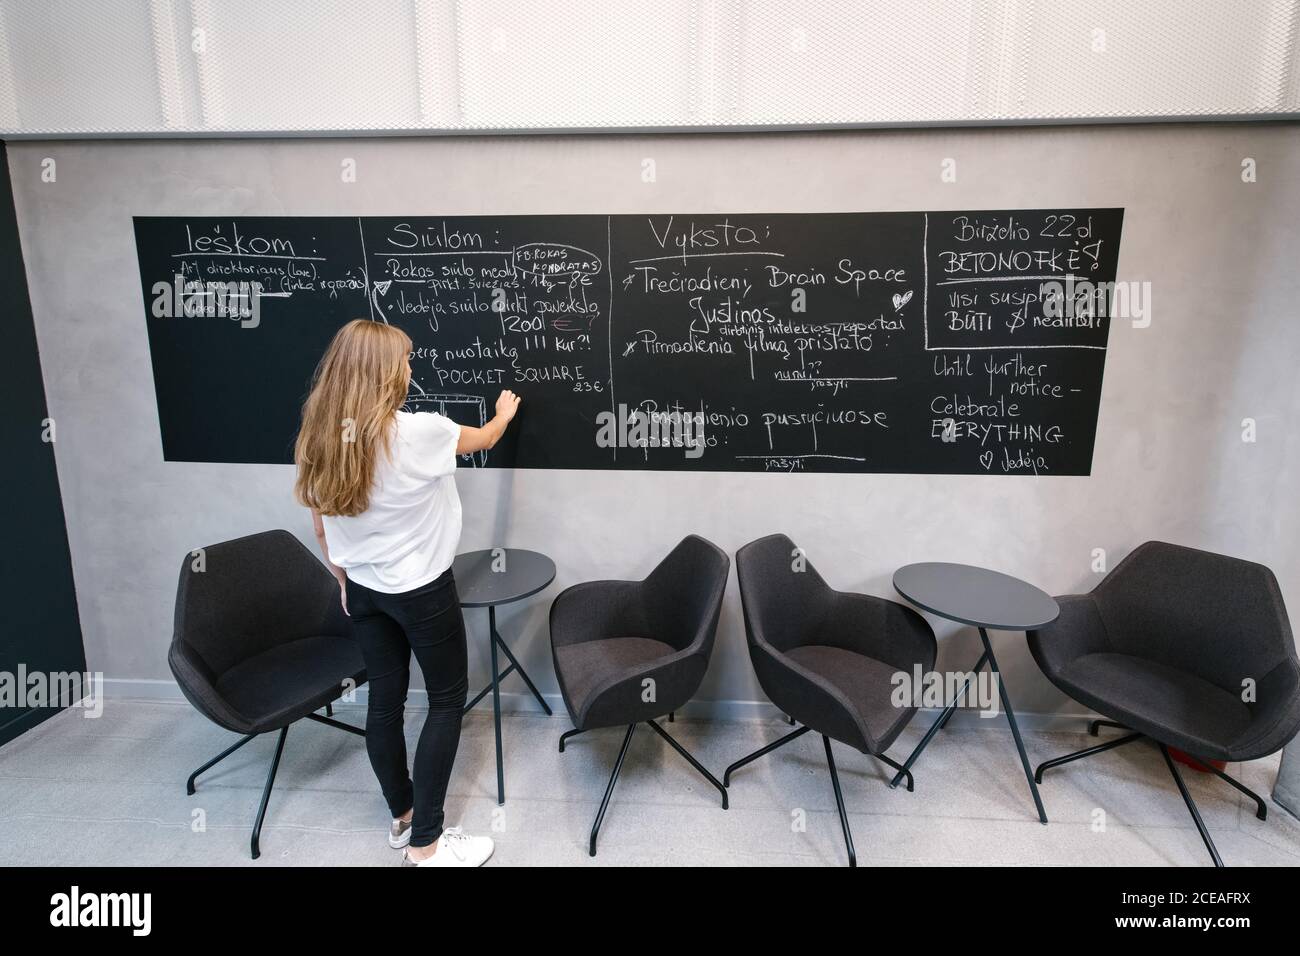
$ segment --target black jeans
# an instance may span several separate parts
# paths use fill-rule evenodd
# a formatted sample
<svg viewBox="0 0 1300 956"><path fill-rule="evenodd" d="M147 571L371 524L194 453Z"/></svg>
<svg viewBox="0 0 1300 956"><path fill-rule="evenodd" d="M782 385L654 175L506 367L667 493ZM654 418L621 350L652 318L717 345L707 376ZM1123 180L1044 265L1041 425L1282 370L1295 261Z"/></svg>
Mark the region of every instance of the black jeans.
<svg viewBox="0 0 1300 956"><path fill-rule="evenodd" d="M413 809L411 846L429 846L439 838L444 826L443 804L458 745L467 690L467 653L463 617L451 569L418 589L396 594L377 592L348 580L346 593L352 628L367 669L369 688L366 739L369 758L394 819ZM417 746L414 763L414 784L408 771L403 719L409 682L412 651L421 669L430 707Z"/></svg>

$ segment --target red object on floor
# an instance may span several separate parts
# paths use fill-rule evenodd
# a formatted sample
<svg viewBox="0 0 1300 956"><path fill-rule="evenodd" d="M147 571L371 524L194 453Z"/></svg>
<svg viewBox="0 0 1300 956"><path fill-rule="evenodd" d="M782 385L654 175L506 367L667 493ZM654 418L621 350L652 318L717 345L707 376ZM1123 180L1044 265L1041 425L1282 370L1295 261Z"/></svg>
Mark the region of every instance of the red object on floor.
<svg viewBox="0 0 1300 956"><path fill-rule="evenodd" d="M1203 773L1209 772L1204 768L1208 765L1222 771L1226 768L1226 761L1194 758L1176 748L1170 747L1169 751L1173 759Z"/></svg>

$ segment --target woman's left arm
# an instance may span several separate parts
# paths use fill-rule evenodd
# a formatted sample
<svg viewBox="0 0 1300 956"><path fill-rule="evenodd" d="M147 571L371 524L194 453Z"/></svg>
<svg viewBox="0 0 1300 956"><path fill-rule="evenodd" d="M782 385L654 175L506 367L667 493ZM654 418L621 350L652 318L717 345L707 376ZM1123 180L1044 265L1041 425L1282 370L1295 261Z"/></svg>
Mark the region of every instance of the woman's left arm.
<svg viewBox="0 0 1300 956"><path fill-rule="evenodd" d="M341 601L344 612L348 615L346 588L346 575L344 570L333 563L330 558L322 518L318 511L311 509L313 524L315 535L326 565L339 583L341 592Z"/></svg>

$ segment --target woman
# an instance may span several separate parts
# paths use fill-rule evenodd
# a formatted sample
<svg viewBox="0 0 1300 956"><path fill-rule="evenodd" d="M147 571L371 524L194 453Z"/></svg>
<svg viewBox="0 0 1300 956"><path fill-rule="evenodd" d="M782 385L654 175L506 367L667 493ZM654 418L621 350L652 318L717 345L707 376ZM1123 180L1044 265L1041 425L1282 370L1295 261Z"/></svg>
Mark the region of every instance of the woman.
<svg viewBox="0 0 1300 956"><path fill-rule="evenodd" d="M367 669L369 684L366 743L370 760L392 815L389 844L404 849L404 863L423 866L479 866L493 853L492 839L467 835L458 827L444 828L443 802L459 741L467 684L464 622L451 569L461 530L461 507L454 480L456 456L493 448L516 413L520 399L508 390L499 394L495 417L482 428L462 426L439 414L402 412L409 385L411 339L394 326L358 319L340 329L321 361L305 406L295 450L297 499L312 510L314 529L326 562L340 583L342 600ZM412 651L420 667L430 703L414 759L414 781L408 773L403 721Z"/></svg>

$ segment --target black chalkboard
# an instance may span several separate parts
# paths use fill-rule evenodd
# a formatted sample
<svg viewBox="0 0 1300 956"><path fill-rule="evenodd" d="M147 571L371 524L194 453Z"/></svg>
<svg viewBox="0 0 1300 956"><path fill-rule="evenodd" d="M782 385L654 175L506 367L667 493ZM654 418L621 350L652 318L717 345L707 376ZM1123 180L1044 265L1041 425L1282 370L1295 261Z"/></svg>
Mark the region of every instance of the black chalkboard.
<svg viewBox="0 0 1300 956"><path fill-rule="evenodd" d="M535 468L1082 475L1090 472L1109 323L1104 292L1115 277L1122 216L1121 208L957 212L449 217L135 218L135 231L164 454L169 461L289 463L302 400L315 364L335 331L350 318L365 317L398 325L414 340L412 408L438 409L464 423L481 424L502 387L525 399L517 424L496 448L466 465Z"/></svg>

